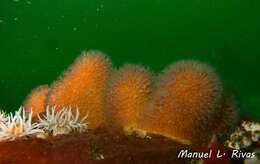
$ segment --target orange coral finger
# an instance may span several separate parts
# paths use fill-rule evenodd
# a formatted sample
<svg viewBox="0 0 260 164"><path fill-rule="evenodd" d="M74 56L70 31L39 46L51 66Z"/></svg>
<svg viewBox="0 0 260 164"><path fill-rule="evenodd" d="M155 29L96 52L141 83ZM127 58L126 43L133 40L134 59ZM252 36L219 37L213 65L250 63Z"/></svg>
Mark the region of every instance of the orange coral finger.
<svg viewBox="0 0 260 164"><path fill-rule="evenodd" d="M214 123L213 124L214 128L214 132L219 138L221 142L225 141L230 134L234 129L238 121L238 117L237 108L238 110L237 104L234 97L232 95L226 94L223 97L223 99L217 111L217 112Z"/></svg>
<svg viewBox="0 0 260 164"><path fill-rule="evenodd" d="M143 122L148 122L144 125L144 129L150 132L165 136L186 144L208 144L213 132L211 128L211 125L216 112L216 108L218 105L222 96L222 85L218 77L212 68L205 64L195 61L181 61L172 65L161 74L159 83L155 94L153 106L151 110L146 112L146 116Z"/></svg>
<svg viewBox="0 0 260 164"><path fill-rule="evenodd" d="M24 108L25 108L26 112L30 112L31 109L33 112L33 116L35 116L40 113L44 111L47 95L49 91L49 87L47 85L43 85L41 86L40 86L31 91L31 92L27 97L23 104Z"/></svg>
<svg viewBox="0 0 260 164"><path fill-rule="evenodd" d="M108 57L107 57L98 51L89 51L87 52L83 52L81 56L72 64L67 72L56 82L52 85L50 93L48 97L47 105L51 106L55 106L59 109L63 107L70 107L74 112L78 107L82 117L83 116L88 115L87 121L89 124L89 128L92 129L97 127L101 125L104 121L104 112L106 104L106 91L110 73L111 67L111 63Z"/></svg>
<svg viewBox="0 0 260 164"><path fill-rule="evenodd" d="M112 120L124 129L126 133L131 133L132 130L136 128L138 119L139 121L140 112L146 108L151 99L152 89L152 84L153 82L151 72L147 70L141 66L137 65L125 65L119 70L114 75L109 94L110 113L109 117L115 120Z"/></svg>

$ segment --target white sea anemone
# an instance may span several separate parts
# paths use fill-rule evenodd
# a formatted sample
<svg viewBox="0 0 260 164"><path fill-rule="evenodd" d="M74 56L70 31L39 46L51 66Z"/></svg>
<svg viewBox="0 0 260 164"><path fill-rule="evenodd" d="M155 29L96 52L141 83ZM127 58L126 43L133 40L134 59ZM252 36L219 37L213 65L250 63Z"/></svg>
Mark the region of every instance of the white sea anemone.
<svg viewBox="0 0 260 164"><path fill-rule="evenodd" d="M17 111L16 111L14 115L10 114L9 115L5 115L2 113L4 117L3 117L5 121L0 122L0 141L7 140L13 140L19 137L22 137L35 135L41 133L45 132L41 129L40 128L38 123L32 123L32 110L30 113L26 114L24 109L22 107Z"/></svg>
<svg viewBox="0 0 260 164"><path fill-rule="evenodd" d="M0 122L6 122L8 119L7 115L4 111L0 110Z"/></svg>
<svg viewBox="0 0 260 164"><path fill-rule="evenodd" d="M84 122L87 117L87 114L83 119L79 120L79 111L77 108L76 112L76 115L74 116L72 112L66 108L63 108L57 112L56 111L55 107L52 107L50 110L48 106L46 109L46 113L43 117L38 116L39 120L39 124L42 129L46 132L53 135L54 136L62 134L67 134L72 132L75 131L79 132L83 132L87 130L87 123Z"/></svg>

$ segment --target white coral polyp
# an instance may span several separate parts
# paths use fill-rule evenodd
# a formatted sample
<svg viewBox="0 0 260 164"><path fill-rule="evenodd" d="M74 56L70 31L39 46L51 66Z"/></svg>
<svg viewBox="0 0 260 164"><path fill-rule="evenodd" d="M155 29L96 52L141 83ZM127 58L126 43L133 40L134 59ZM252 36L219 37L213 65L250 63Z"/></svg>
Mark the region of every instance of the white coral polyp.
<svg viewBox="0 0 260 164"><path fill-rule="evenodd" d="M22 137L35 135L39 133L43 133L43 130L39 128L39 124L37 123L32 123L32 111L28 114L26 114L24 109L22 108L20 108L14 115L10 114L11 115L5 115L5 121L0 122L0 141L7 140L13 140L19 137Z"/></svg>
<svg viewBox="0 0 260 164"><path fill-rule="evenodd" d="M52 107L50 110L48 106L46 109L46 113L43 117L43 118L39 116L39 124L42 129L46 132L53 135L54 136L62 134L68 134L74 131L83 132L87 130L87 123L84 122L87 117L86 115L83 119L79 120L79 112L77 108L76 113L75 117L71 111L65 108L63 108L57 112L56 111L55 107Z"/></svg>

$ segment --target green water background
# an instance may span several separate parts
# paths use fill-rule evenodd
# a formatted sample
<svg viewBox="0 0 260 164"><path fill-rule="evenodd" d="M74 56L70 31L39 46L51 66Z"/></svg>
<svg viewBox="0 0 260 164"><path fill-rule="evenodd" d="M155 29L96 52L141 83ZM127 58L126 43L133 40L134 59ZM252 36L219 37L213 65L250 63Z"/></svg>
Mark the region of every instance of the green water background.
<svg viewBox="0 0 260 164"><path fill-rule="evenodd" d="M167 65L181 59L198 59L211 64L218 72L223 80L226 87L234 93L238 100L240 108L240 115L245 118L260 120L260 71L259 67L260 53L260 0L255 0L48 0L0 0L0 108L11 111L17 109L31 89L43 84L50 84L69 66L82 50L89 49L99 49L109 54L116 68L125 63L145 64L158 73Z"/></svg>

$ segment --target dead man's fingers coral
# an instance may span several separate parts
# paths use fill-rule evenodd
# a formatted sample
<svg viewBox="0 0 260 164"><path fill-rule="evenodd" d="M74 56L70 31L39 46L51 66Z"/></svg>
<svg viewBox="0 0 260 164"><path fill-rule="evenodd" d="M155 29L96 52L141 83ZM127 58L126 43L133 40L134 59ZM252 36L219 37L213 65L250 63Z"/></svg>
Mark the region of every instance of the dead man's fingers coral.
<svg viewBox="0 0 260 164"><path fill-rule="evenodd" d="M119 126L124 129L126 133L130 133L137 127L137 123L139 119L140 113L147 107L151 100L151 96L153 87L153 77L151 72L143 67L138 65L134 65L126 64L115 73L112 79L108 99L109 97L109 106L110 106L109 110L110 115L108 117L113 119L112 121Z"/></svg>
<svg viewBox="0 0 260 164"><path fill-rule="evenodd" d="M98 51L89 51L87 52L83 52L70 67L59 80L54 83L51 88L47 101L47 105L51 107L55 106L58 111L65 107L71 108L75 114L77 107L82 116L89 115L88 120L90 130L99 126L104 123L104 111L106 107L106 97L107 87L111 69L111 63L108 57L102 53Z"/></svg>
<svg viewBox="0 0 260 164"><path fill-rule="evenodd" d="M155 93L152 108L146 114L144 121L146 122L144 129L148 132L159 134L168 137L185 144L207 144L212 136L213 131L211 127L212 122L215 117L216 109L222 97L222 84L219 78L213 69L206 64L196 61L191 61L180 61L175 64L173 64L166 68L159 78L158 84Z"/></svg>
<svg viewBox="0 0 260 164"><path fill-rule="evenodd" d="M238 106L234 96L227 93L226 92L223 96L222 100L217 110L215 120L213 123L214 132L219 138L221 142L225 141L230 134L231 133L233 132L235 127L238 122Z"/></svg>
<svg viewBox="0 0 260 164"><path fill-rule="evenodd" d="M44 112L45 106L47 95L49 91L49 87L46 85L42 85L32 90L30 94L28 95L23 104L24 108L25 108L26 112L30 112L32 109L33 113L33 117L42 112Z"/></svg>

